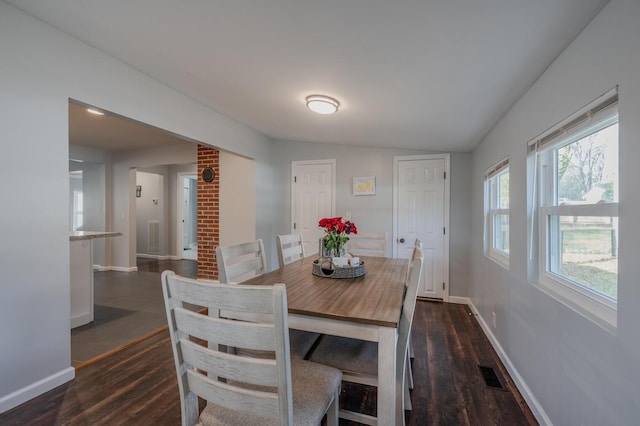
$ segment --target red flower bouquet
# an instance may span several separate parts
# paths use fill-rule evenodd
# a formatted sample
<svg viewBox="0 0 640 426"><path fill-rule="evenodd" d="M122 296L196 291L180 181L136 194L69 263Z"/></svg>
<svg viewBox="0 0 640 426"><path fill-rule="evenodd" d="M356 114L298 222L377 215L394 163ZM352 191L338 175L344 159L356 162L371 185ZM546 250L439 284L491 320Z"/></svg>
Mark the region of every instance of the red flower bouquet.
<svg viewBox="0 0 640 426"><path fill-rule="evenodd" d="M333 218L324 218L319 221L319 226L324 228L325 234L323 241L326 251L336 257L339 257L344 254L343 251L344 246L349 240L348 234L357 234L357 227L353 222L349 221L343 222L341 217L335 217Z"/></svg>

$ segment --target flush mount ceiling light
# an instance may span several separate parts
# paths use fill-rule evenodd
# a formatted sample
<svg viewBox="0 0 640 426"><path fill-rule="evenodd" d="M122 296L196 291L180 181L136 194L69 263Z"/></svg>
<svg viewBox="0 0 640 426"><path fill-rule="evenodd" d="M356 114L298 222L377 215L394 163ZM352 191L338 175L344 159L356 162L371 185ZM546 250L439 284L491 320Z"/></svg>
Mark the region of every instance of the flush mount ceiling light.
<svg viewBox="0 0 640 426"><path fill-rule="evenodd" d="M340 104L337 100L327 96L321 95L311 95L306 98L306 104L309 109L314 112L321 114L332 114L338 111L338 108Z"/></svg>
<svg viewBox="0 0 640 426"><path fill-rule="evenodd" d="M104 113L98 110L91 108L87 108L87 112L88 112L95 115L104 115Z"/></svg>

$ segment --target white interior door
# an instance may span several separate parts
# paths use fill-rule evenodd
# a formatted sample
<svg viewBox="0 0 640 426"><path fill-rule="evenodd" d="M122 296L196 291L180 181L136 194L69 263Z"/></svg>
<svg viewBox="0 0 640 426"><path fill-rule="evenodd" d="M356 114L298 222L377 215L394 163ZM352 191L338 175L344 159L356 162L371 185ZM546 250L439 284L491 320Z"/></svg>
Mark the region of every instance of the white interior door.
<svg viewBox="0 0 640 426"><path fill-rule="evenodd" d="M305 249L305 254L308 256L318 253L318 241L323 235L322 231L318 226L318 221L324 217L331 217L335 215L335 160L320 160L316 161L292 161L292 214L291 233L302 233Z"/></svg>
<svg viewBox="0 0 640 426"><path fill-rule="evenodd" d="M424 262L423 280L419 286L418 296L447 300L448 296L448 205L449 202L447 176L449 157L445 155L397 157L394 160L395 175L394 210L394 256L400 258L410 258L415 239L420 239L425 257Z"/></svg>

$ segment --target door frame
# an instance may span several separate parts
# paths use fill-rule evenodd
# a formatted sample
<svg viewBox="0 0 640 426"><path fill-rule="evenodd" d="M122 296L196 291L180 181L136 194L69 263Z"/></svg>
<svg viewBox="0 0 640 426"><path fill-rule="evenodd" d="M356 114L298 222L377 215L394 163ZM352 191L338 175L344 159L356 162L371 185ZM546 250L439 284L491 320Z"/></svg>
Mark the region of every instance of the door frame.
<svg viewBox="0 0 640 426"><path fill-rule="evenodd" d="M433 160L440 159L444 160L445 177L444 182L444 223L445 231L443 245L443 258L444 266L443 277L445 284L445 288L443 294L443 301L448 303L450 286L449 279L449 255L450 233L450 153L444 153L442 154L419 155L401 156L394 156L393 161L393 227L392 231L393 257L398 258L398 246L397 242L398 238L398 174L399 164L401 161L422 160Z"/></svg>
<svg viewBox="0 0 640 426"><path fill-rule="evenodd" d="M177 260L184 259L183 254L184 253L183 240L184 227L182 222L184 197L183 194L183 178L190 176L195 176L197 182L197 172L177 172L176 177L177 200L176 217L176 230L175 234L176 240L176 255L173 257ZM197 199L196 201L196 210L197 208Z"/></svg>

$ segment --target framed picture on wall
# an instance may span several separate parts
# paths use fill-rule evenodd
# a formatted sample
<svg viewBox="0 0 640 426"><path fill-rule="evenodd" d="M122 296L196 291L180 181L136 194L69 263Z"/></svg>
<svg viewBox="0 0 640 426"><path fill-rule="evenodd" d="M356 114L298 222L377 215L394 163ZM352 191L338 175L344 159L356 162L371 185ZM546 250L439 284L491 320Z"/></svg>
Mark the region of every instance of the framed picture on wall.
<svg viewBox="0 0 640 426"><path fill-rule="evenodd" d="M368 176L366 177L353 177L353 195L357 196L366 195L375 195L376 188L375 187L375 176Z"/></svg>

